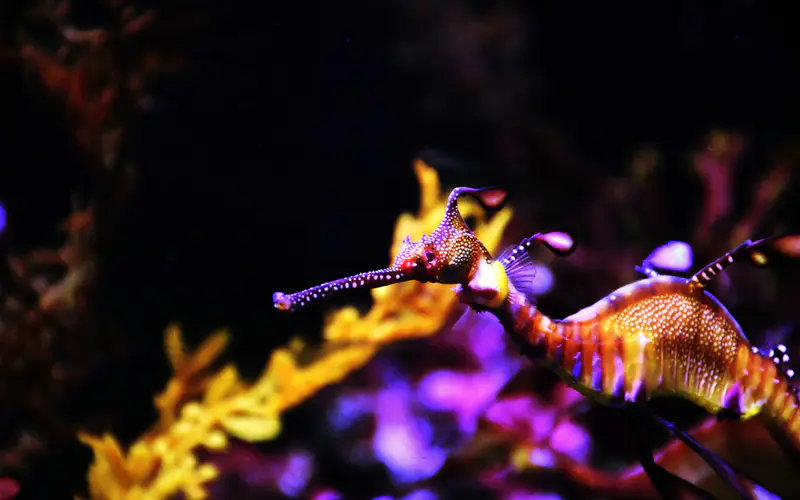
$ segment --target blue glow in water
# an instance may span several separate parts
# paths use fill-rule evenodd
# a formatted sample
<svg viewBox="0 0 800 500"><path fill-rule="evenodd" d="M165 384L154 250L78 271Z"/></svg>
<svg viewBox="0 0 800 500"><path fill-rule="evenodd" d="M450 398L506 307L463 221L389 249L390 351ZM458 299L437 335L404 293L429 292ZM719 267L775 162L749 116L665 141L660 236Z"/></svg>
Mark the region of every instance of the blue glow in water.
<svg viewBox="0 0 800 500"><path fill-rule="evenodd" d="M417 490L402 498L402 500L437 500L438 496L433 492L429 490Z"/></svg>
<svg viewBox="0 0 800 500"><path fill-rule="evenodd" d="M754 484L754 489L753 494L754 492L756 500L780 500L780 497L766 490L759 486Z"/></svg>
<svg viewBox="0 0 800 500"><path fill-rule="evenodd" d="M357 419L372 411L375 403L371 395L360 393L353 393L340 395L329 412L328 419L330 426L335 430L339 431L344 430L354 424Z"/></svg>
<svg viewBox="0 0 800 500"><path fill-rule="evenodd" d="M563 500L562 497L554 493L537 493L521 492L513 492L511 495L507 497L510 500Z"/></svg>
<svg viewBox="0 0 800 500"><path fill-rule="evenodd" d="M562 422L553 430L550 439L550 443L554 450L561 452L579 461L587 460L589 454L591 442L587 432L581 427L570 422Z"/></svg>
<svg viewBox="0 0 800 500"><path fill-rule="evenodd" d="M478 419L487 405L491 403L508 380L509 374L497 370L485 372L478 374L467 374L446 370L439 370L429 374L421 380L418 389L418 397L423 406L433 410L442 410L456 412L461 432L471 434L475 429Z"/></svg>
<svg viewBox="0 0 800 500"><path fill-rule="evenodd" d="M7 217L6 211L1 202L0 205L0 232L1 234L6 225Z"/></svg>
<svg viewBox="0 0 800 500"><path fill-rule="evenodd" d="M447 451L432 445L432 430L429 422L414 416L409 407L413 394L409 386L403 383L396 383L380 393L376 407L377 426L373 439L373 451L376 458L387 466L396 482L403 483L413 482L426 479L436 474L443 465L447 457Z"/></svg>
<svg viewBox="0 0 800 500"><path fill-rule="evenodd" d="M375 454L390 470L395 481L402 483L413 482L429 478L436 474L443 465L447 457L446 451L437 447L433 447L422 439L419 422L415 419L408 422L384 425L379 426L375 435L374 448Z"/></svg>
<svg viewBox="0 0 800 500"><path fill-rule="evenodd" d="M307 453L295 453L290 456L283 472L278 479L278 486L282 492L291 497L299 496L305 489L313 472L313 460L311 455Z"/></svg>
<svg viewBox="0 0 800 500"><path fill-rule="evenodd" d="M553 455L549 450L540 448L536 448L531 451L529 458L530 463L535 466L548 468L556 465L555 457Z"/></svg>
<svg viewBox="0 0 800 500"><path fill-rule="evenodd" d="M331 491L322 491L314 494L312 498L314 500L343 500L343 497L339 494L335 492Z"/></svg>
<svg viewBox="0 0 800 500"><path fill-rule="evenodd" d="M693 254L690 244L679 241L671 241L658 247L645 260L655 267L661 269L682 272L688 271L692 267L693 259Z"/></svg>

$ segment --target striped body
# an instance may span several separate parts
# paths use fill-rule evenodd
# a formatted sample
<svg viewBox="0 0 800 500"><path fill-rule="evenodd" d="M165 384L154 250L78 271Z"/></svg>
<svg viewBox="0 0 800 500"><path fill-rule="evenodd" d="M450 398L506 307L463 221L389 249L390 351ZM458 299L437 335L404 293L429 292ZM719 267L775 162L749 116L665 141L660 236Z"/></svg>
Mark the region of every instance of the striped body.
<svg viewBox="0 0 800 500"><path fill-rule="evenodd" d="M796 445L800 446L800 414L796 389L790 388L786 374L779 373L773 361L752 348L735 319L713 296L689 280L671 276L657 276L624 286L598 302L563 320L552 320L542 313L519 292L511 290L504 306L493 310L510 333L536 350L542 361L570 385L585 395L599 402L629 402L658 395L671 395L685 398L713 413L724 411L745 418L761 413L780 424Z"/></svg>

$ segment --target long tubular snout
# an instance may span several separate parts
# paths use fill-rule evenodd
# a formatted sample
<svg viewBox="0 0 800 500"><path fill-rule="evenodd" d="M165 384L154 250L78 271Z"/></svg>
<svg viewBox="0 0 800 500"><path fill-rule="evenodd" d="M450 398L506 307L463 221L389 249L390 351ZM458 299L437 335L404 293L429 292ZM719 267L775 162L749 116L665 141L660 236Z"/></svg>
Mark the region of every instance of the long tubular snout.
<svg viewBox="0 0 800 500"><path fill-rule="evenodd" d="M364 288L368 289L377 288L413 279L407 271L390 268L366 272L324 283L293 294L286 294L282 292L274 292L273 297L274 307L280 310L293 311L311 304L325 298L334 297L352 290Z"/></svg>

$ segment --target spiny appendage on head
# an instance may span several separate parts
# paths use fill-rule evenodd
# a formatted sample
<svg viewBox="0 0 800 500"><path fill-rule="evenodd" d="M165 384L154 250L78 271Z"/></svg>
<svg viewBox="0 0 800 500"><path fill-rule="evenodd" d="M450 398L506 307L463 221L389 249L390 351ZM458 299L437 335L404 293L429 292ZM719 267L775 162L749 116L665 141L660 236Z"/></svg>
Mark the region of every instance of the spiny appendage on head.
<svg viewBox="0 0 800 500"><path fill-rule="evenodd" d="M474 274L479 262L491 258L487 250L465 223L457 207L457 199L464 195L473 197L488 209L500 209L508 195L500 188L477 189L461 187L453 190L449 197L444 218L433 233L417 242L411 242L408 237L391 267L381 270L371 271L329 282L293 294L273 293L273 304L278 310L293 311L324 298L329 298L353 289L366 288L376 288L405 281L416 280L421 282L464 283Z"/></svg>
<svg viewBox="0 0 800 500"><path fill-rule="evenodd" d="M391 268L362 273L321 284L293 294L285 294L281 292L274 292L273 297L274 307L280 310L293 311L322 299L333 297L347 291L363 288L371 289L413 279L407 271Z"/></svg>

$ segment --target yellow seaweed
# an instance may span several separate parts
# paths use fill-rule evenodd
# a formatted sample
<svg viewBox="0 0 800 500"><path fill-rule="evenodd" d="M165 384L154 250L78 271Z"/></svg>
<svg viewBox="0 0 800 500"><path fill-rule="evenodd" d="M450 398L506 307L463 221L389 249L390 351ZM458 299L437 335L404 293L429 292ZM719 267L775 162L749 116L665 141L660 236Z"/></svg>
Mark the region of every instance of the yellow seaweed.
<svg viewBox="0 0 800 500"><path fill-rule="evenodd" d="M355 308L345 307L328 316L324 329L324 344L317 352L310 352L299 339L273 352L261 376L252 385L242 381L234 365L228 365L208 374L230 338L226 331L213 333L193 354L187 354L178 325L170 325L165 334L165 349L174 373L162 393L154 398L160 416L158 422L124 452L119 442L111 435L95 437L80 432L79 439L93 449L95 456L88 473L90 494L93 499L163 499L182 493L193 500L207 496L204 486L218 475L212 464L197 462L194 451L201 447L217 451L226 450L229 435L247 441L265 441L277 436L281 429L280 414L301 403L325 386L336 383L366 364L384 344L406 339L433 335L443 327L457 300L450 287L430 283L407 282L372 290L373 305L363 316ZM420 209L417 215L403 214L398 218L390 258L394 257L406 235L417 238L436 227L444 210L446 197L441 191L437 172L418 159L413 166L421 186ZM507 207L473 229L489 249L496 249L512 213ZM459 206L465 217L482 214L482 209L475 203L465 199ZM312 360L300 363L300 358Z"/></svg>

